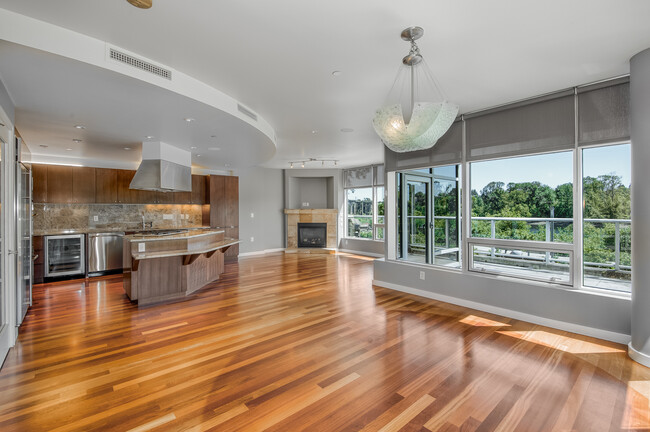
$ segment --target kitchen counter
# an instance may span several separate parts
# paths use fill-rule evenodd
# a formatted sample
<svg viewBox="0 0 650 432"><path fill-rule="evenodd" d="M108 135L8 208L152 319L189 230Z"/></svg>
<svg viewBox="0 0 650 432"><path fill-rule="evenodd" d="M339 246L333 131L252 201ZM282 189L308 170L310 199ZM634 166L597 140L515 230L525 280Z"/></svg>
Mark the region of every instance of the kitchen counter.
<svg viewBox="0 0 650 432"><path fill-rule="evenodd" d="M123 259L123 287L129 298L141 305L182 298L204 287L217 279L224 271L224 251L239 243L239 239L225 238L224 230L207 229L199 231L190 231L163 235L157 234L138 234L124 236Z"/></svg>
<svg viewBox="0 0 650 432"><path fill-rule="evenodd" d="M76 229L63 230L59 229L49 230L33 230L33 236L57 235L74 234L106 233L116 232L120 232L122 233L127 232L131 233L132 232L138 233L142 232L163 231L197 230L203 230L210 229L210 227L187 227L177 228L173 227L169 228L148 228L143 230L139 228L135 229L131 228L116 228L113 227L109 228L98 228Z"/></svg>

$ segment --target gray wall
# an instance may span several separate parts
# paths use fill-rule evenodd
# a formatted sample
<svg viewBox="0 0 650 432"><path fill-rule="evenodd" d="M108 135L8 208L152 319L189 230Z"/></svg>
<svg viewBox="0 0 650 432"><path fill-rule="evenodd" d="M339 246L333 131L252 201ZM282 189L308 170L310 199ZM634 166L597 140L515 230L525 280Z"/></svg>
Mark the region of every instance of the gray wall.
<svg viewBox="0 0 650 432"><path fill-rule="evenodd" d="M297 208L320 209L334 208L333 197L333 191L331 190L332 178L302 177L293 177L289 179L290 189L294 192L289 196L290 204L289 208Z"/></svg>
<svg viewBox="0 0 650 432"><path fill-rule="evenodd" d="M285 247L285 230L283 171L279 169L255 168L237 171L239 182L239 223L240 253L257 252ZM252 212L255 217L250 217ZM250 242L253 236L254 241Z"/></svg>
<svg viewBox="0 0 650 432"><path fill-rule="evenodd" d="M385 254L385 243L381 241L368 240L351 238L342 238L339 243L339 249L357 252L366 253L373 255L380 255L383 257Z"/></svg>
<svg viewBox="0 0 650 432"><path fill-rule="evenodd" d="M300 208L300 205L294 207L294 205L303 203L299 199L301 192L303 182L309 183L309 179L326 179L327 188L326 203L331 205L327 207L320 208L333 208L340 209L343 203L342 169L305 169L295 168L284 170L285 174L285 208ZM317 208L310 205L309 208Z"/></svg>
<svg viewBox="0 0 650 432"><path fill-rule="evenodd" d="M459 272L391 261L377 260L374 265L374 279L379 282L394 284L427 292L483 304L539 317L624 335L630 335L631 299L611 297L539 284L515 281L511 279L481 275L470 272ZM420 279L420 272L424 272L425 280Z"/></svg>
<svg viewBox="0 0 650 432"><path fill-rule="evenodd" d="M11 122L15 125L15 113L14 104L7 91L3 83L0 79L0 105L8 117Z"/></svg>

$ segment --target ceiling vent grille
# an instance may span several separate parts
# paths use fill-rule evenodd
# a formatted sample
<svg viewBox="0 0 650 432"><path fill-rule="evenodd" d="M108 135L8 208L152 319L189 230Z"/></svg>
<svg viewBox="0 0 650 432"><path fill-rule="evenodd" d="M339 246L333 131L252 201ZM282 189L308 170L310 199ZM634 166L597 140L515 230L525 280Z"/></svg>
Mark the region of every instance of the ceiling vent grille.
<svg viewBox="0 0 650 432"><path fill-rule="evenodd" d="M133 56L116 50L110 47L110 58L117 61L124 63L144 71L148 72L166 79L171 80L172 78L172 73L171 71L158 66Z"/></svg>
<svg viewBox="0 0 650 432"><path fill-rule="evenodd" d="M256 114L250 110L240 104L238 104L238 110L245 115L256 121L257 121L258 118Z"/></svg>

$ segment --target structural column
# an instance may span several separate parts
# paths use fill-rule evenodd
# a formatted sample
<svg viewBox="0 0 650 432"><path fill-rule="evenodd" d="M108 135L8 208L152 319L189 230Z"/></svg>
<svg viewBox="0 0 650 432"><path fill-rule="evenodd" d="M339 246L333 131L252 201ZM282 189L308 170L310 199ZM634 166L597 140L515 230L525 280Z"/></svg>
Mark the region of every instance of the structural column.
<svg viewBox="0 0 650 432"><path fill-rule="evenodd" d="M631 358L650 368L650 225L648 221L650 217L650 190L647 186L650 182L650 51L649 48L633 56L630 62L630 109L632 176L632 184L631 188L632 202L632 305L631 340L628 351Z"/></svg>

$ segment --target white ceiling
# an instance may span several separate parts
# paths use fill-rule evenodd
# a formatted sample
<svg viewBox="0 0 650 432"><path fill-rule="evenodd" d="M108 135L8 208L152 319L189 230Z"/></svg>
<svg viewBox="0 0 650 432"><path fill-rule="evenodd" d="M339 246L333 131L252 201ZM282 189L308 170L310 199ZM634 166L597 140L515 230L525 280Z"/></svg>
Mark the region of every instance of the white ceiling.
<svg viewBox="0 0 650 432"><path fill-rule="evenodd" d="M549 0L542 2L515 0L404 0L375 0L311 2L296 0L192 0L155 0L151 10L135 9L124 0L0 0L0 6L116 45L187 74L223 92L254 110L274 127L277 138L277 152L264 166L286 168L289 160L312 157L340 160L343 167L382 162L382 146L371 127L372 114L385 98L408 46L398 35L403 28L417 24L426 30L419 47L449 98L467 112L610 77L629 73L629 57L650 46L650 2L646 0ZM106 144L92 140L94 128L120 129L111 142L116 149L142 140L142 132L133 121L133 104L115 105L99 110L96 98L64 97L74 91L75 79L63 79L59 89L47 93L48 103L37 102L38 81L42 79L38 73L8 75L4 57L16 49L0 45L0 73L17 105L17 127L30 133L25 137L29 145L59 138L67 113L88 114L88 141L84 140L84 155L96 158L139 158L139 151L106 152ZM156 139L173 142L181 138L191 140L182 145L196 146L203 159L211 140L209 128L181 136L185 125L169 125L178 112L164 113L153 103L149 108L150 121L161 123ZM249 136L242 140L235 122L219 129L235 128L220 141L221 155L210 155L211 160L193 162L218 170L225 164L225 148L240 147L257 163L271 156L248 145ZM108 79L114 86L126 86L139 97L152 93L147 84L134 82L74 63L58 71L89 80ZM60 102L62 109L57 117L50 113ZM232 156L233 169L244 163ZM337 78L331 74L334 69L343 72ZM353 128L355 132L343 133L341 128ZM207 106L205 116L214 115Z"/></svg>

